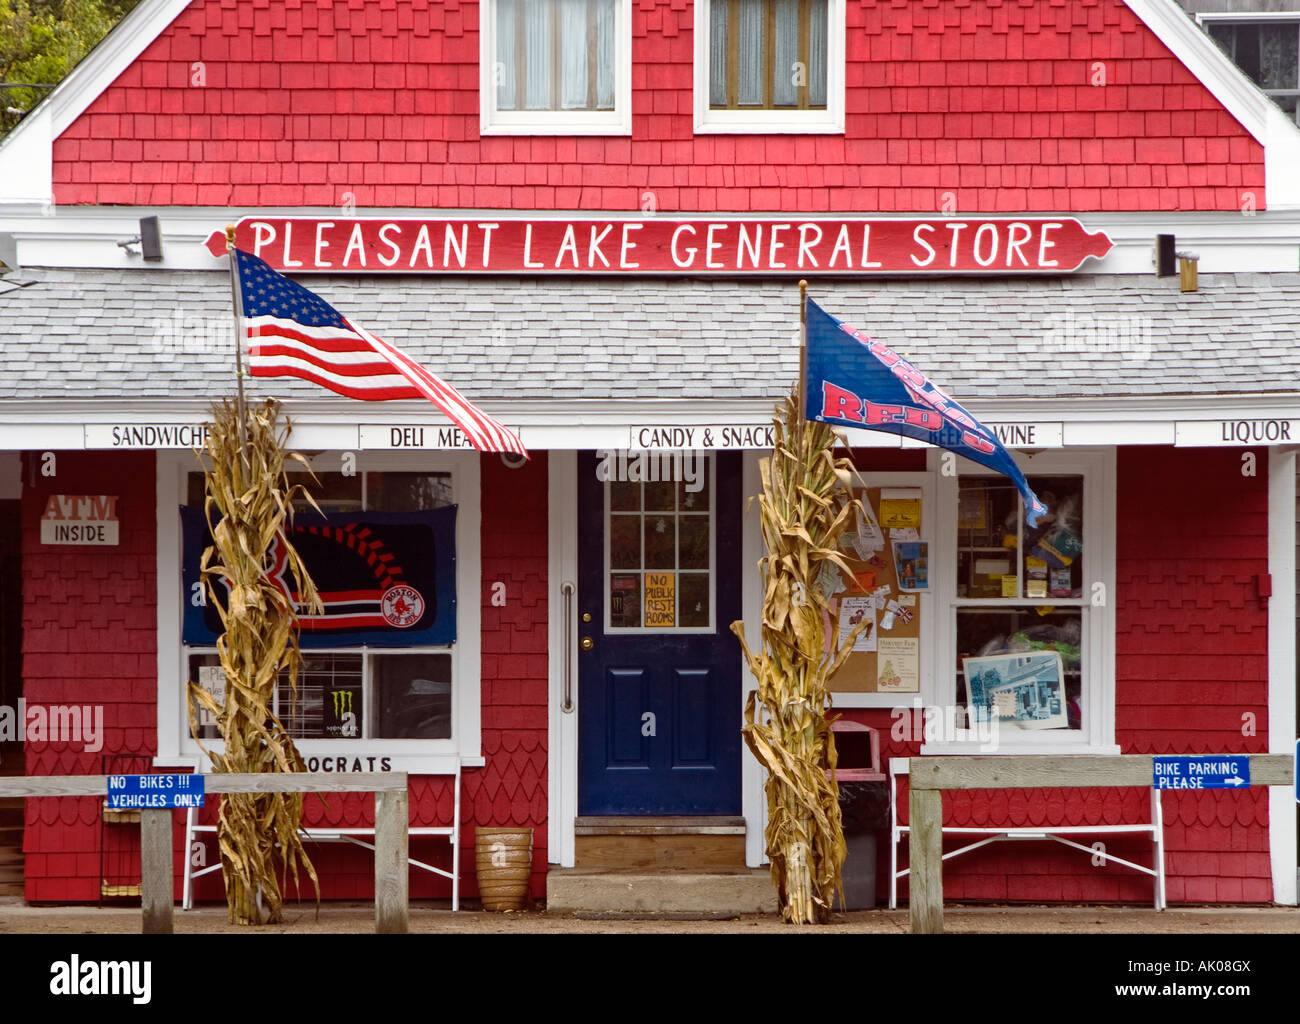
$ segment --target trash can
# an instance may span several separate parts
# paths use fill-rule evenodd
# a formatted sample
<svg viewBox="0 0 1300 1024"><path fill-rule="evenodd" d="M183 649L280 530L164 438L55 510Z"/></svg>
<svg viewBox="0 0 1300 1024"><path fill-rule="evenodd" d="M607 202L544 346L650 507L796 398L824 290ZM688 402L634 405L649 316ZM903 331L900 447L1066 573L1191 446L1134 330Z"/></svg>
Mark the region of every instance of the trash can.
<svg viewBox="0 0 1300 1024"><path fill-rule="evenodd" d="M879 835L888 827L888 787L886 778L879 768L879 737L874 728L841 719L831 726L835 734L838 762L836 773L843 830L847 851L842 871L844 910L874 909L878 905L876 864Z"/></svg>

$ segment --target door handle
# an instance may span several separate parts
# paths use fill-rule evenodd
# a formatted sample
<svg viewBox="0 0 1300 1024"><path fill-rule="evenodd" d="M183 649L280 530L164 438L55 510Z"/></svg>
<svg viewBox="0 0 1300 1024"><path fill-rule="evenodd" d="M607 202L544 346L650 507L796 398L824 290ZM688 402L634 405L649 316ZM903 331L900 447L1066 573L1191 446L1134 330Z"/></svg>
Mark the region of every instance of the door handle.
<svg viewBox="0 0 1300 1024"><path fill-rule="evenodd" d="M564 689L561 709L563 713L570 714L574 711L574 704L572 698L572 668L570 660L571 647L568 638L571 634L572 600L576 589L573 583L569 581L564 581L561 586L564 614L563 625L564 677L563 681Z"/></svg>
<svg viewBox="0 0 1300 1024"><path fill-rule="evenodd" d="M594 642L591 637L587 636L581 637L580 646L585 651L591 651L594 647Z"/></svg>

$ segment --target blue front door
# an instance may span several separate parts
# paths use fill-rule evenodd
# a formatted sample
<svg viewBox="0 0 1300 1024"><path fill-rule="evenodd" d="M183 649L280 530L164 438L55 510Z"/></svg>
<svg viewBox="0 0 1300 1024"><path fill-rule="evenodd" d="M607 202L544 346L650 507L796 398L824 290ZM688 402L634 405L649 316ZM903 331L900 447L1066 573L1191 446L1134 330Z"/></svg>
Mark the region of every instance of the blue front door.
<svg viewBox="0 0 1300 1024"><path fill-rule="evenodd" d="M741 654L729 624L740 617L741 537L740 455L735 454L585 452L578 459L579 541L579 814L586 815L740 814Z"/></svg>

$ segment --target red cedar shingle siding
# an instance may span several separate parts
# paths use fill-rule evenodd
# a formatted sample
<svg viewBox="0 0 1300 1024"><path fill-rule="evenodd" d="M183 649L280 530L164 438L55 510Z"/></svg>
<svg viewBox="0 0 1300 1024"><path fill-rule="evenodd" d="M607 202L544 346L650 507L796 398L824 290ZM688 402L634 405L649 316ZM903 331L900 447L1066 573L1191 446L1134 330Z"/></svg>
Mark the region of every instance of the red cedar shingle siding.
<svg viewBox="0 0 1300 1024"><path fill-rule="evenodd" d="M104 749L97 754L83 754L80 744L28 744L26 750L28 774L100 774L103 755L156 753L155 500L153 457L148 453L66 453L58 453L57 477L41 478L36 455L27 455L23 518L24 634L24 692L29 703L104 703ZM462 600L480 599L482 619L482 738L486 767L465 770L462 800L462 896L474 897L474 825L518 825L534 827L533 896L544 897L547 856L547 474L545 453L535 453L525 468L510 471L495 457L482 458L482 593L461 595ZM32 901L96 901L100 895L100 798L28 801L25 840L26 898ZM46 547L39 545L39 516L50 493L117 494L122 543L116 548ZM317 845L310 848L326 898L368 898L373 892L373 859L368 851ZM411 780L412 821L423 825L450 821L453 796L449 782L417 777ZM353 824L373 823L373 797L367 794L335 794L327 811L309 797L308 821ZM450 883L418 870L411 877L412 898L449 898ZM442 840L416 840L412 855L449 868L450 854ZM198 900L222 900L219 874L196 881ZM506 584L506 607L491 606L491 583ZM180 814L176 816L174 858L179 867L184 850ZM121 835L112 844L131 849L134 836Z"/></svg>
<svg viewBox="0 0 1300 1024"><path fill-rule="evenodd" d="M41 476L41 452L24 455L22 571L23 575L23 692L28 704L103 704L103 750L87 754L81 741L25 744L26 772L30 775L101 774L105 754L156 754L155 495L153 453L121 453L107 459L94 452L57 452L54 477ZM24 842L26 894L28 901L99 900L100 797L27 800ZM102 494L118 496L119 546L41 546L39 519L50 494Z"/></svg>
<svg viewBox="0 0 1300 1024"><path fill-rule="evenodd" d="M1123 753L1267 752L1267 609L1255 596L1255 575L1268 572L1267 473L1243 478L1241 449L1120 448L1118 456L1116 604L1116 739ZM1243 791L1178 792L1163 795L1168 902L1267 902L1272 899L1266 788ZM944 863L946 900L1150 902L1153 880L1119 866L1093 867L1086 855L1047 843L990 847ZM1107 789L949 791L944 795L945 825L1112 824L1147 820L1149 808L1145 790ZM883 758L919 754L919 743L897 743L889 734L894 721L888 712L847 712L847 716L879 728ZM1152 863L1148 841L1100 836L1108 852L1143 865ZM888 882L887 846L878 859L880 892ZM1242 735L1247 713L1254 716L1255 736ZM954 836L944 843L948 850L969 841ZM902 818L907 821L906 786L901 786ZM1258 466L1266 465L1267 453L1255 451Z"/></svg>
<svg viewBox="0 0 1300 1024"><path fill-rule="evenodd" d="M680 0L638 0L633 5L633 133L631 137L479 137L479 3L423 0L252 5L196 0L54 144L55 197L58 204L335 206L351 200L361 207L635 210L651 191L657 210L884 212L941 209L949 192L965 211L1238 210L1248 198L1263 208L1263 150L1121 0L847 0L846 135L693 135L693 6ZM202 62L206 85L190 86L195 61Z"/></svg>

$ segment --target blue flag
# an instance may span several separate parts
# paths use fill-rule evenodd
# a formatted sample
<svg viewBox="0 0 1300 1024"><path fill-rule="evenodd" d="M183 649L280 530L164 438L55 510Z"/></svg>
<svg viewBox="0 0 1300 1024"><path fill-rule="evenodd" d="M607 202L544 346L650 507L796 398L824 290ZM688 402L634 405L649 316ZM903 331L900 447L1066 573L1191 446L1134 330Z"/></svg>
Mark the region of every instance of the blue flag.
<svg viewBox="0 0 1300 1024"><path fill-rule="evenodd" d="M993 432L978 421L911 364L888 347L832 317L809 298L807 302L807 382L805 419L834 425L895 433L950 450L1012 479L1024 500L1028 525L1033 528L1047 508L1034 494L1023 474Z"/></svg>

